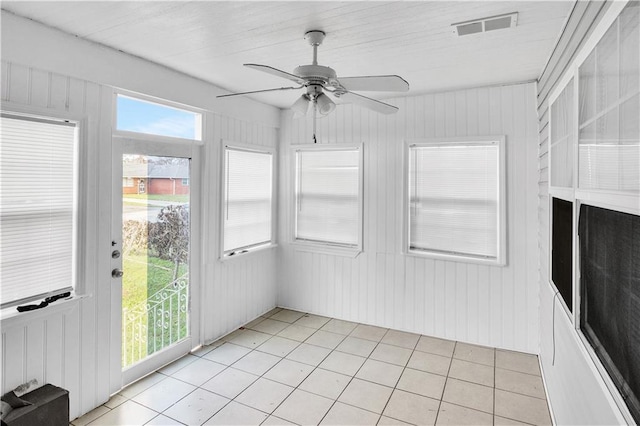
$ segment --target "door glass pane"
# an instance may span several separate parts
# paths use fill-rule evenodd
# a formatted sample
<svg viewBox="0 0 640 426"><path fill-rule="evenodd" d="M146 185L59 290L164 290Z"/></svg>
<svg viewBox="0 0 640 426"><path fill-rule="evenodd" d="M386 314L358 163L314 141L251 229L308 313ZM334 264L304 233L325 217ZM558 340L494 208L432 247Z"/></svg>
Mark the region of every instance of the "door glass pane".
<svg viewBox="0 0 640 426"><path fill-rule="evenodd" d="M157 352L174 344L188 336L190 214L189 159L125 154L123 159L122 199L123 211L123 290L122 294L123 322L123 369Z"/></svg>

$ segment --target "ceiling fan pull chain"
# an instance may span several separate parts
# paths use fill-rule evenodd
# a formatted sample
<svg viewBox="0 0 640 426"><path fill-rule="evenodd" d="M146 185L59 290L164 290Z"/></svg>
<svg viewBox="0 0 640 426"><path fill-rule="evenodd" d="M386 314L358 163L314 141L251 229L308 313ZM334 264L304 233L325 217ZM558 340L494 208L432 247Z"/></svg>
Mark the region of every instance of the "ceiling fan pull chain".
<svg viewBox="0 0 640 426"><path fill-rule="evenodd" d="M313 143L315 144L317 143L316 134L316 121L317 103L315 99L313 101Z"/></svg>

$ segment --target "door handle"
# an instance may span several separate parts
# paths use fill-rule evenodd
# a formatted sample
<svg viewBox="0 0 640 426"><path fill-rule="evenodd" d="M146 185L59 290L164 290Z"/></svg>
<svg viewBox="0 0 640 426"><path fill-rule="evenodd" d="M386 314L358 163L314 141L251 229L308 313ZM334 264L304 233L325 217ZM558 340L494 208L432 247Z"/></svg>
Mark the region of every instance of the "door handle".
<svg viewBox="0 0 640 426"><path fill-rule="evenodd" d="M112 270L112 277L115 278L121 278L124 274L124 272L120 269L117 268Z"/></svg>

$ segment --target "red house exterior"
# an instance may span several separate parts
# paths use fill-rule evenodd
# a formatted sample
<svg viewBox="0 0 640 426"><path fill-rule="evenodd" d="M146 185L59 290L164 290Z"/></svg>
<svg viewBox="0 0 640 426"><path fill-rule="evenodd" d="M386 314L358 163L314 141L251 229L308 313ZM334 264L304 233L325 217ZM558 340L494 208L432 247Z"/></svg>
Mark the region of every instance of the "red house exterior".
<svg viewBox="0 0 640 426"><path fill-rule="evenodd" d="M182 165L166 164L159 164L123 163L123 194L177 195L189 194L189 172L188 167Z"/></svg>

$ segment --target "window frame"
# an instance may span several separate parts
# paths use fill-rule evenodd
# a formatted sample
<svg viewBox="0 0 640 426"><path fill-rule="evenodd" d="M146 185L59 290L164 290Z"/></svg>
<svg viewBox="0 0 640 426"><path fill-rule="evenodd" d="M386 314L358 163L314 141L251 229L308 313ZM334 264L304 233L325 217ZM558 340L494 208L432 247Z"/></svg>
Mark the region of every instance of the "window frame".
<svg viewBox="0 0 640 426"><path fill-rule="evenodd" d="M291 172L292 184L291 201L291 233L290 242L297 250L321 253L355 258L363 251L364 211L364 143L336 143L334 144L293 144L290 146L292 163ZM298 152L305 151L309 152L332 151L353 151L358 150L358 215L357 234L358 240L356 246L350 246L338 243L303 240L297 239L297 233L298 217L297 213L298 199L297 195L298 181Z"/></svg>
<svg viewBox="0 0 640 426"><path fill-rule="evenodd" d="M579 342L578 347L587 359L591 359L591 367L598 372L601 387L609 393L613 401L620 411L621 420L633 425L635 421L617 387L580 327L581 307L580 266L578 260L581 256L578 241L578 225L580 208L582 204L633 214L640 215L640 193L636 194L608 189L580 189L578 180L580 171L578 149L580 144L579 129L579 102L580 96L579 69L618 18L629 1L623 0L617 2L613 2L566 70L549 96L549 107L561 94L564 89L573 79L574 89L574 119L572 123L574 131L574 155L573 188L564 188L552 187L550 178L551 160L547 169L548 207L548 216L549 224L547 237L550 244L548 253L549 271L548 281L553 291L558 291L551 279L551 247L552 215L551 208L552 196L573 202L573 224L572 228L573 246L573 313L569 312L565 304L561 303L567 314L567 318L575 333L574 337ZM549 121L549 139L551 136L550 130L552 125L550 116ZM548 155L552 155L549 146Z"/></svg>
<svg viewBox="0 0 640 426"><path fill-rule="evenodd" d="M203 145L205 138L205 128L204 124L206 111L202 110L186 105L138 93L132 92L122 89L115 89L113 93L112 112L112 135L124 138L139 140L156 142L183 143ZM195 135L194 139L184 138L162 135L124 130L118 129L118 96L130 98L138 101L155 104L160 106L192 113L196 115L195 130Z"/></svg>
<svg viewBox="0 0 640 426"><path fill-rule="evenodd" d="M578 323L579 305L578 287L579 273L576 258L578 246L577 231L577 216L579 209L579 205L576 195L579 160L578 150L579 138L578 130L579 126L579 91L579 80L576 66L576 72L569 73L563 77L558 85L549 97L548 108L549 112L548 129L548 160L547 175L548 197L547 205L548 215L548 245L549 249L547 254L548 260L548 280L555 294L559 295L558 299L564 312L573 324ZM555 142L551 140L553 123L551 112L551 107L562 95L569 85L573 84L573 102L566 106L573 109L573 118L569 124L572 130L573 138L570 148L573 154L572 187L552 186L552 146ZM561 296L558 288L553 280L553 260L552 256L553 244L553 197L572 203L572 311Z"/></svg>
<svg viewBox="0 0 640 426"><path fill-rule="evenodd" d="M414 256L420 258L427 258L496 266L507 266L507 207L506 178L506 135L492 135L490 136L459 137L449 138L434 138L406 139L404 144L403 167L403 226L402 239L403 255L408 256ZM426 250L412 250L410 246L411 216L410 197L411 199L409 178L410 166L410 153L412 147L464 144L485 144L489 142L495 142L498 147L498 198L497 255L495 259L477 257L472 255L444 253Z"/></svg>
<svg viewBox="0 0 640 426"><path fill-rule="evenodd" d="M42 300L46 297L61 293L65 290L70 289L71 297L64 300L76 299L86 297L87 283L83 281L84 273L84 267L87 262L87 246L86 242L87 228L87 214L85 202L87 195L87 171L86 160L87 150L86 143L87 137L88 119L86 115L81 115L33 106L24 106L6 103L0 109L1 114L18 118L23 117L27 120L59 121L73 123L75 127L73 178L74 187L73 204L72 251L71 255L72 259L70 286L42 295L31 295L11 302L0 310L2 321L15 317L23 318L37 315L41 310L18 312L14 309L18 305Z"/></svg>
<svg viewBox="0 0 640 426"><path fill-rule="evenodd" d="M218 259L221 261L227 261L243 257L247 255L267 249L273 248L277 246L276 240L277 188L276 173L277 157L277 150L271 147L237 142L226 140L221 140L220 155L220 174L219 219L219 254ZM248 247L239 247L225 252L224 247L225 224L226 190L226 177L227 173L226 160L226 150L228 149L256 153L267 154L271 155L271 229L269 242Z"/></svg>

